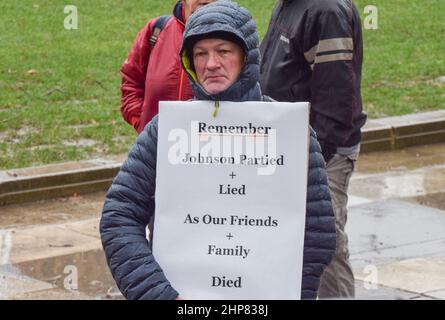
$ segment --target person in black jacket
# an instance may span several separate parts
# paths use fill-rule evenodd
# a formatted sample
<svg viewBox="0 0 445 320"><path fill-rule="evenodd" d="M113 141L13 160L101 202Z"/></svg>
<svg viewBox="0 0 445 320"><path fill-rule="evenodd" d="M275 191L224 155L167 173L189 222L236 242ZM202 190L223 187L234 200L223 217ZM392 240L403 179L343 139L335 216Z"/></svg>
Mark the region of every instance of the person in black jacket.
<svg viewBox="0 0 445 320"><path fill-rule="evenodd" d="M317 134L327 166L328 178L336 217L337 237L337 250L336 255L322 277L319 298L354 297L354 278L349 259L348 240L345 231L347 216L347 193L349 181L360 150L361 129L367 118L363 112L360 89L363 51L360 17L352 0L278 0L274 8L267 33L261 44L262 61L260 82L264 93L276 100L292 102L301 101L311 101L310 122Z"/></svg>
<svg viewBox="0 0 445 320"><path fill-rule="evenodd" d="M107 193L100 223L100 234L107 261L118 287L127 299L180 299L179 293L174 289L174 283L170 283L152 254L150 242L146 238L146 227L155 213L154 199L156 175L158 116L155 116L139 136ZM221 0L200 9L188 19L181 52L181 60L190 80L196 99L200 100L259 101L264 100L259 85L259 41L255 25L248 11L234 3ZM307 203L302 285L301 298L306 299L315 299L322 271L330 261L335 251L335 222L323 159L314 131L311 130L310 140ZM206 48L216 48L211 44L215 41L224 47L217 50L218 57L203 63L199 58L206 55ZM222 77L207 76L209 71L223 75ZM233 76L234 69L238 75Z"/></svg>

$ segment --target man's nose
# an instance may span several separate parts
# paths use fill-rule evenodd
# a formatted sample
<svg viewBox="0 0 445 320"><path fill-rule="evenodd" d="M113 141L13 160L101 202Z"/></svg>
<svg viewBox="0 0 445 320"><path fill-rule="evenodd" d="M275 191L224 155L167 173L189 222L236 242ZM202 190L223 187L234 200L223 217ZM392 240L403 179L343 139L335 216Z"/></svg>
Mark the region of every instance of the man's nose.
<svg viewBox="0 0 445 320"><path fill-rule="evenodd" d="M208 58L207 63L206 65L207 69L213 70L214 69L219 68L220 64L220 61L218 55L214 53L210 53Z"/></svg>

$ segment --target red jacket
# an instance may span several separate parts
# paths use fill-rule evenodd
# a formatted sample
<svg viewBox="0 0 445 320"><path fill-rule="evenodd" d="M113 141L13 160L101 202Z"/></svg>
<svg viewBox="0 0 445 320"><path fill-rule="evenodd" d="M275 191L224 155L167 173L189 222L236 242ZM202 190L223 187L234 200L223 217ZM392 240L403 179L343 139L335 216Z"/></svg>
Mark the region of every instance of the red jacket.
<svg viewBox="0 0 445 320"><path fill-rule="evenodd" d="M178 1L174 9L173 14L161 32L153 49L151 50L149 42L152 32L152 27L157 18L150 20L138 34L128 57L121 68L122 84L121 112L124 119L134 127L139 134L147 124L158 112L158 101L177 100L190 100L193 96L189 82L186 75L181 66L179 55L185 26L182 9L182 2Z"/></svg>

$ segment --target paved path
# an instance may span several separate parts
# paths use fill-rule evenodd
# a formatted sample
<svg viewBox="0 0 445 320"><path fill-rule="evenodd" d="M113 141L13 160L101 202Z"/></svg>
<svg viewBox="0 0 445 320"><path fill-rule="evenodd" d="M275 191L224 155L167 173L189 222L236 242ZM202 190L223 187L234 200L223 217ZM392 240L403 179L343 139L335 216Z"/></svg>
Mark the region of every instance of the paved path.
<svg viewBox="0 0 445 320"><path fill-rule="evenodd" d="M425 147L418 147L387 153L373 153L362 156L356 173L353 177L350 188L351 197L347 230L350 236L351 260L356 278L365 282L357 281L357 299L445 299L445 144Z"/></svg>
<svg viewBox="0 0 445 320"><path fill-rule="evenodd" d="M399 151L366 154L361 156L350 186L351 195L349 217L347 228L350 237L351 259L357 280L357 299L445 299L445 143L426 147L417 147ZM102 252L98 230L99 217L103 203L104 192L81 196L43 201L29 204L1 207L0 226L0 299L117 299L121 298L110 275Z"/></svg>

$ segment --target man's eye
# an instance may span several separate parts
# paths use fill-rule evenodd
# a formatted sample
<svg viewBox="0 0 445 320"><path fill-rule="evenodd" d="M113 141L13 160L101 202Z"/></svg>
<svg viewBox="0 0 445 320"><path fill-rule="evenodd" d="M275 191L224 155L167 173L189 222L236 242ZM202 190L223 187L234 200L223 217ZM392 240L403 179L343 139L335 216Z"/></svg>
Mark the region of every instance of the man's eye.
<svg viewBox="0 0 445 320"><path fill-rule="evenodd" d="M218 52L222 55L226 55L230 53L230 51L228 50L221 50Z"/></svg>
<svg viewBox="0 0 445 320"><path fill-rule="evenodd" d="M206 54L203 52L196 52L194 55L195 58L200 57L202 57Z"/></svg>

